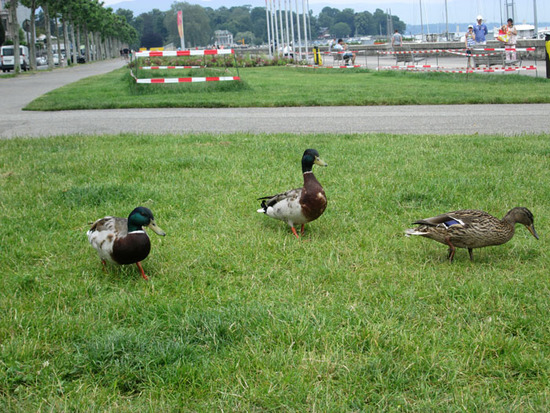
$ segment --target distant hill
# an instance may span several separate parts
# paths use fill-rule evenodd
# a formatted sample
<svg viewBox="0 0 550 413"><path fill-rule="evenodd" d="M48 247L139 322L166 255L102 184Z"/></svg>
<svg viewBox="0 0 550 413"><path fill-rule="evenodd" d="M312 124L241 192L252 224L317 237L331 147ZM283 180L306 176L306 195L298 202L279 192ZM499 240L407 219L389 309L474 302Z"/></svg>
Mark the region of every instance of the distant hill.
<svg viewBox="0 0 550 413"><path fill-rule="evenodd" d="M149 12L153 9L164 11L170 10L171 6L176 1L172 0L157 0L153 1L149 0L135 0L131 1L124 1L110 6L116 11L119 8L132 10L134 12L134 16L138 16L140 14ZM221 0L197 1L181 0L184 2L186 1L191 4L199 5L202 7L209 7L213 9L217 9L221 7L228 7L226 1ZM261 7L265 6L265 1L253 0L255 1L243 1L243 4L248 4L253 6L251 7Z"/></svg>
<svg viewBox="0 0 550 413"><path fill-rule="evenodd" d="M424 34L433 33L444 33L446 30L446 25L443 21L443 23L433 23L428 25L424 24ZM467 30L469 24L474 24L475 22L471 23L449 23L448 25L450 33L465 33ZM407 25L405 34L411 34L413 35L422 33L420 25ZM486 22L489 31L493 30L494 27L499 27L501 22ZM539 29L550 28L550 22L538 22ZM526 22L526 24L533 24L533 22ZM522 22L517 24L523 24Z"/></svg>

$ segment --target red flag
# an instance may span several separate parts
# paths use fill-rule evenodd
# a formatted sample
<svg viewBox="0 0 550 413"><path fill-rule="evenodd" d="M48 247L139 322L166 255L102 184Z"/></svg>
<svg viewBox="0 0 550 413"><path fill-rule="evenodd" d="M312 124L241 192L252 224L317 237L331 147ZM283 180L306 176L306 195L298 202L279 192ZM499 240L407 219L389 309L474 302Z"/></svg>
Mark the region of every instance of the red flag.
<svg viewBox="0 0 550 413"><path fill-rule="evenodd" d="M180 38L183 38L183 20L182 11L178 11L177 16L177 20L178 30Z"/></svg>

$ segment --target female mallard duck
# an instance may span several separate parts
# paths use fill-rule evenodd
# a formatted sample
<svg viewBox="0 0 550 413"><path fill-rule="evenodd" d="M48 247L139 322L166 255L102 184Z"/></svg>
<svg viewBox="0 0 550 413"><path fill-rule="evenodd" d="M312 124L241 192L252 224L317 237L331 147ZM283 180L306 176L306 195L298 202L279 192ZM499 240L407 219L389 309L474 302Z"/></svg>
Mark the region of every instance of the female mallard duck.
<svg viewBox="0 0 550 413"><path fill-rule="evenodd" d="M301 232L303 235L304 229L304 224L313 221L322 215L325 210L327 204L327 200L324 190L312 172L313 165L326 166L328 165L320 159L318 151L314 149L307 149L304 153L302 159L302 168L304 184L302 188L293 189L273 196L269 196L258 198L258 200L262 200L261 207L257 212L264 213L270 217L284 221L290 226L295 236L299 238L294 225L301 225Z"/></svg>
<svg viewBox="0 0 550 413"><path fill-rule="evenodd" d="M460 210L417 221L413 223L421 225L414 229L406 229L406 236L419 235L450 246L448 257L452 263L455 253L455 247L468 249L470 259L473 260L473 249L483 247L503 244L507 242L513 237L516 223L524 224L531 234L538 240L539 238L535 230L533 214L526 207L517 207L510 210L501 220L483 211L477 210Z"/></svg>
<svg viewBox="0 0 550 413"><path fill-rule="evenodd" d="M143 230L143 226L149 227L157 234L162 236L166 235L164 231L156 225L152 212L148 208L142 207L137 207L130 214L128 218L129 219L109 216L105 217L94 222L91 228L87 233L88 239L91 245L96 249L104 267L106 266L106 260L120 265L124 265L136 263L144 279L148 280L140 263L140 261L144 260L149 254L151 246L147 233Z"/></svg>

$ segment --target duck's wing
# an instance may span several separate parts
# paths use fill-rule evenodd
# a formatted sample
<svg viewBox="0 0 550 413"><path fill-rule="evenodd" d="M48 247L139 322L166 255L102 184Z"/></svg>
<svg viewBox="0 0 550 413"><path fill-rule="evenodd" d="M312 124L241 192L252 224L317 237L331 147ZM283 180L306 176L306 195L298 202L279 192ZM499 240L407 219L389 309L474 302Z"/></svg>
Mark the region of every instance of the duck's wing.
<svg viewBox="0 0 550 413"><path fill-rule="evenodd" d="M439 226L440 225L444 225L449 226L459 224L464 226L464 221L457 216L453 215L453 213L446 213L433 217L417 220L412 224L424 225L431 227Z"/></svg>
<svg viewBox="0 0 550 413"><path fill-rule="evenodd" d="M479 210L460 210L456 211L450 212L436 216L415 221L414 224L430 226L443 226L449 227L455 225L460 225L466 228L481 221L498 220L498 219L483 211Z"/></svg>
<svg viewBox="0 0 550 413"><path fill-rule="evenodd" d="M285 192L270 196L267 196L256 199L258 200L262 200L262 207L264 210L275 205L280 202L286 201L287 202L294 202L294 201L298 202L301 196L303 188L297 188Z"/></svg>
<svg viewBox="0 0 550 413"><path fill-rule="evenodd" d="M122 218L109 216L100 219L94 222L92 226L88 232L91 233L98 232L107 232L112 233L118 237L123 237L127 235L128 221L126 218Z"/></svg>

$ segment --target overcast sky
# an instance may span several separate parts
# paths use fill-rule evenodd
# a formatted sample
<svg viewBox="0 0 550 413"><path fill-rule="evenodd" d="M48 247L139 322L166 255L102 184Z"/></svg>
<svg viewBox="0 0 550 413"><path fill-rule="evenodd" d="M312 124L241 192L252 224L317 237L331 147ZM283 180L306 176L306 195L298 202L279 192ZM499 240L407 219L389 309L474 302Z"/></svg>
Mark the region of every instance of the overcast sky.
<svg viewBox="0 0 550 413"><path fill-rule="evenodd" d="M385 11L390 9L392 14L396 15L409 25L420 25L420 2L424 13L422 17L424 25L445 22L445 0L309 0L309 7L316 15L326 6L342 9L351 8L357 12L364 11L374 12L378 8ZM449 23L459 23L474 22L476 16L481 13L487 22L497 23L501 21L501 13L506 20L505 0L447 0L448 19ZM550 22L550 0L515 0L516 15L516 23L534 23L534 5L536 5L539 22ZM116 9L120 7L128 8L138 14L156 8L163 10L169 9L174 0L157 0L153 2L140 0L103 0L105 4ZM228 7L247 5L264 7L267 0L184 0L191 4L195 4L216 9L222 6ZM298 0L298 6L301 10L302 0ZM284 8L285 0L280 0ZM289 0L294 5L297 0ZM507 0L510 4L513 0ZM273 0L278 4L278 0Z"/></svg>

